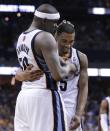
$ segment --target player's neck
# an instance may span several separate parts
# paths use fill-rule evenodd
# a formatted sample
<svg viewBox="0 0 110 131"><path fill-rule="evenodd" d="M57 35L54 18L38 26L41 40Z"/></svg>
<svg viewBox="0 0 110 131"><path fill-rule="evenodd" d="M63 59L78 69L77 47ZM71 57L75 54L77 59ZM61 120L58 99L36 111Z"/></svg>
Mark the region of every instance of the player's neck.
<svg viewBox="0 0 110 131"><path fill-rule="evenodd" d="M36 29L37 28L31 27L30 27L24 32L30 32Z"/></svg>

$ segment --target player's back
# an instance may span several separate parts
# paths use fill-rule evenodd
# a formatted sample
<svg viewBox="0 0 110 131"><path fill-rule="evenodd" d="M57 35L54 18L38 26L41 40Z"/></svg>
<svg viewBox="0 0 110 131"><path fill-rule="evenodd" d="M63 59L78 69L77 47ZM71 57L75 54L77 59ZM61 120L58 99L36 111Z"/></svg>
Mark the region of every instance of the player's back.
<svg viewBox="0 0 110 131"><path fill-rule="evenodd" d="M26 125L26 128L28 127L27 123L29 123L29 130L36 131L36 130L43 131L53 131L51 130L58 131L66 131L66 125L64 119L65 114L64 113L61 99L60 98L59 92L57 90L57 85L55 80L53 80L51 73L49 70L44 58L42 54L38 54L37 50L36 52L35 49L35 44L37 44L37 35L41 35L39 34L43 32L42 31L37 29L30 32L25 33L25 32L20 35L18 41L17 46L16 48L19 62L22 69L23 70L25 70L28 65L31 64L32 64L35 69L40 70L40 69L43 70L44 74L39 80L31 81L27 81L23 82L22 87L22 89L18 95L17 100L16 110L15 119L15 125L19 127L19 129L24 128ZM23 120L23 128L21 125ZM44 125L46 126L41 126ZM31 120L31 124L30 122Z"/></svg>
<svg viewBox="0 0 110 131"><path fill-rule="evenodd" d="M34 49L34 40L36 36L37 38L37 34L38 36L40 32L42 32L41 30L37 29L29 32L24 32L19 36L16 49L18 57L18 60L23 71L24 70L25 70L28 65L32 64L34 68L33 67L33 71L34 69L38 70L36 69L40 70L38 63L37 58L39 59L36 55ZM24 81L22 85L22 88L46 88L46 80L45 73L39 80L31 81ZM41 58L41 62L44 62L43 58L42 60ZM45 63L44 64L45 66Z"/></svg>

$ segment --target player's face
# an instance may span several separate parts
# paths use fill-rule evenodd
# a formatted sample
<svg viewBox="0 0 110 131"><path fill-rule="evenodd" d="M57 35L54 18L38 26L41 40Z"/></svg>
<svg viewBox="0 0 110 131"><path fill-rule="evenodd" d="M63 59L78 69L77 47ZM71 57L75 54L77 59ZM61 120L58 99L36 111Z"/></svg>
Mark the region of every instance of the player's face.
<svg viewBox="0 0 110 131"><path fill-rule="evenodd" d="M60 54L66 54L70 52L70 48L73 46L75 38L75 33L66 33L64 32L62 33L58 36L57 37L58 46Z"/></svg>

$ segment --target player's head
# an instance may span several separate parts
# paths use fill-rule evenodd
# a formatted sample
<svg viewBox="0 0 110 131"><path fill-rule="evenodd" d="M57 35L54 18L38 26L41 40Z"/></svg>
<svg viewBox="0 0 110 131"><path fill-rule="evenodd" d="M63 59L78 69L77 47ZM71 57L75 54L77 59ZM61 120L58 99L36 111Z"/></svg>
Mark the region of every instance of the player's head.
<svg viewBox="0 0 110 131"><path fill-rule="evenodd" d="M57 31L55 35L56 39L58 43L58 45L59 53L64 54L68 53L69 51L70 53L70 48L73 46L75 38L75 30L74 26L71 22L64 20L59 24L58 28L57 26Z"/></svg>
<svg viewBox="0 0 110 131"><path fill-rule="evenodd" d="M60 15L56 8L49 4L43 4L37 8L34 14L34 18L33 21L37 27L43 30L51 33L55 32L57 21L59 20L60 16Z"/></svg>

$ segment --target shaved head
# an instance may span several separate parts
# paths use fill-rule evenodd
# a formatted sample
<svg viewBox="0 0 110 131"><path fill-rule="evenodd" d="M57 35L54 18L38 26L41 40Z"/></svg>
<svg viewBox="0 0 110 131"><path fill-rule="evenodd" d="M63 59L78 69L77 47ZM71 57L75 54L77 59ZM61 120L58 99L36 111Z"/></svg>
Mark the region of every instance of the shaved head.
<svg viewBox="0 0 110 131"><path fill-rule="evenodd" d="M57 21L60 19L60 14L57 9L53 6L49 4L43 4L41 5L36 9L34 13L34 17L32 22L31 27L34 27L47 32L54 34L56 30Z"/></svg>
<svg viewBox="0 0 110 131"><path fill-rule="evenodd" d="M48 13L53 14L54 13L58 13L57 9L53 6L49 4L43 4L37 8L37 10L44 13Z"/></svg>

